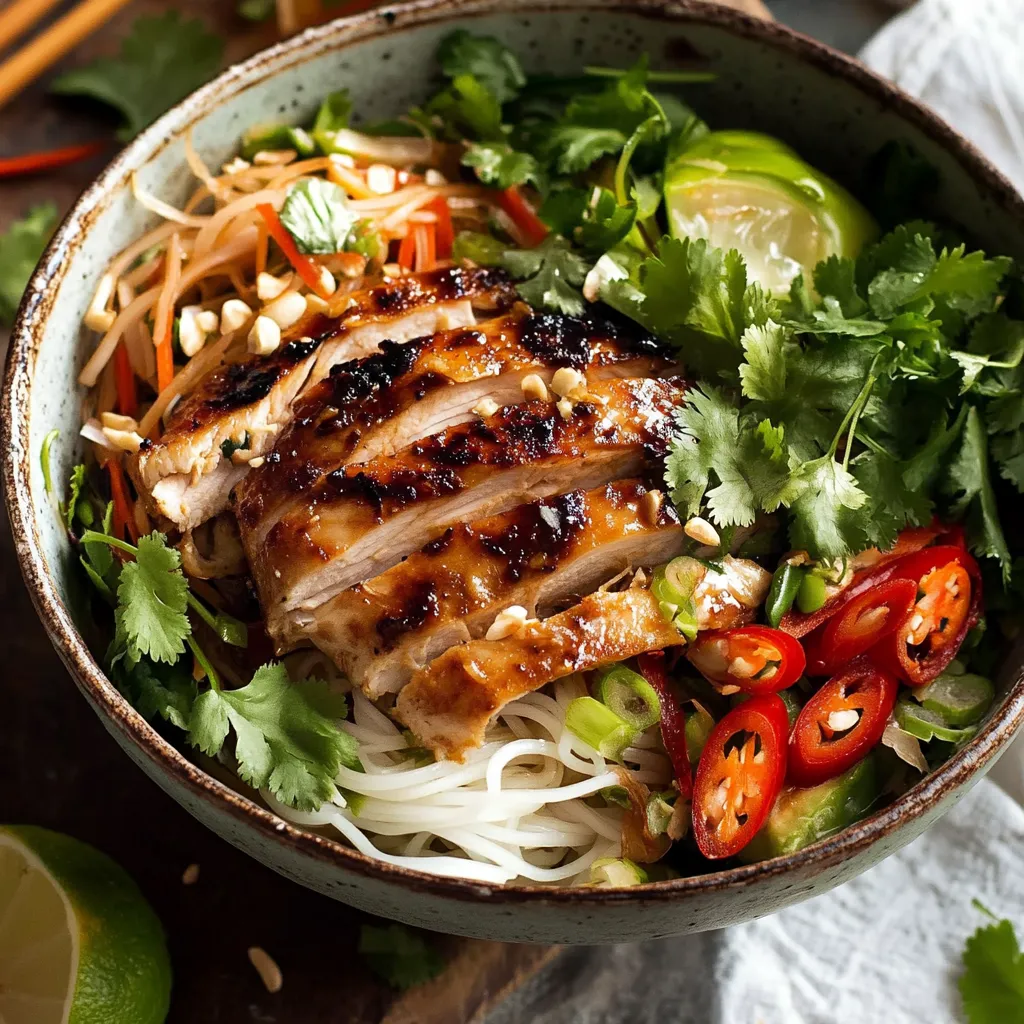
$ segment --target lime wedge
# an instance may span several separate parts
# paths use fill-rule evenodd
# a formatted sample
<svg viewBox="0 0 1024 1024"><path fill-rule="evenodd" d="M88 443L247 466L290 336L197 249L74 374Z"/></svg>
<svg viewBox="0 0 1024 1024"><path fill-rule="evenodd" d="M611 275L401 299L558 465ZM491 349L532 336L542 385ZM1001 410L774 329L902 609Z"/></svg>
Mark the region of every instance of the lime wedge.
<svg viewBox="0 0 1024 1024"><path fill-rule="evenodd" d="M738 250L745 259L750 277L774 293L785 292L800 273L809 278L815 264L831 255L854 256L878 234L872 216L845 189L801 159L793 150L770 136L750 131L711 132L671 154L666 167L665 190L671 230L676 237L702 237L718 248Z"/></svg>
<svg viewBox="0 0 1024 1024"><path fill-rule="evenodd" d="M0 1020L7 1024L160 1024L168 1013L171 980L170 963L161 924L131 878L113 861L89 845L45 829L29 826L0 827Z"/></svg>

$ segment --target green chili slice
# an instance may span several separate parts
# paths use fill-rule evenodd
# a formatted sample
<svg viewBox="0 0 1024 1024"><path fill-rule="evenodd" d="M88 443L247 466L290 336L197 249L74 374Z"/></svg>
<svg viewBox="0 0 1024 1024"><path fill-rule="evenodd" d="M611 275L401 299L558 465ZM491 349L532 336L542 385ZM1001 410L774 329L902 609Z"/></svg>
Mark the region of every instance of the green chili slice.
<svg viewBox="0 0 1024 1024"><path fill-rule="evenodd" d="M799 567L784 561L774 573L765 608L767 620L773 628L777 628L785 614L791 609L806 575L805 571Z"/></svg>
<svg viewBox="0 0 1024 1024"><path fill-rule="evenodd" d="M660 721L661 715L660 701L657 693L644 677L623 665L616 665L603 673L597 682L597 698L637 731L644 731Z"/></svg>

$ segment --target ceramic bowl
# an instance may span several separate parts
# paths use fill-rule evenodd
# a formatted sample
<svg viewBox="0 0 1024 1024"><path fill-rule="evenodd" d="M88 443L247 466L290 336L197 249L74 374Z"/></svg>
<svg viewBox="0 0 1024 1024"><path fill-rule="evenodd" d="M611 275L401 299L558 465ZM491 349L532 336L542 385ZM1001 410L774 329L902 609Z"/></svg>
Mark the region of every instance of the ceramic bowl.
<svg viewBox="0 0 1024 1024"><path fill-rule="evenodd" d="M109 683L92 652L103 648L83 610L83 579L45 494L39 459L41 440L54 427L61 431L54 452L56 479L64 479L77 458L79 392L75 379L89 345L79 326L97 281L111 257L150 226L147 213L132 200L128 177L135 171L146 188L175 204L191 189L181 137L187 129L210 166L229 158L245 126L270 119L308 120L322 95L343 85L352 90L357 110L370 119L394 114L423 99L434 75L433 55L439 39L458 25L499 37L524 57L529 70L568 73L587 64L628 65L646 50L657 67L696 61L718 73L714 84L693 88L692 99L712 124L773 132L856 190L868 157L890 138L907 139L941 171L940 211L963 224L987 250L1024 257L1024 203L1005 180L947 125L852 60L782 28L710 4L661 0L425 0L337 21L272 48L228 71L174 108L130 145L83 195L52 240L31 282L10 345L3 398L3 468L6 497L21 567L42 621L78 686L121 747L159 786L215 832L288 878L367 911L432 929L493 939L577 943L635 940L723 926L761 916L846 881L914 839L968 791L995 761L1024 717L1024 684L1019 661L1004 670L999 704L969 746L886 809L833 838L781 859L633 889L611 890L494 886L448 879L381 864L333 840L292 826L205 773L143 721Z"/></svg>

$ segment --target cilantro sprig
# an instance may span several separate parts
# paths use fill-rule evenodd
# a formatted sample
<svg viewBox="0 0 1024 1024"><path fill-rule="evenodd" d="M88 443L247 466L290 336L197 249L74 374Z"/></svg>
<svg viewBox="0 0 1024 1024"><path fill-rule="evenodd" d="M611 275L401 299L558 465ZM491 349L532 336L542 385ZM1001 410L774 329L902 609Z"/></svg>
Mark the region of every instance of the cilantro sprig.
<svg viewBox="0 0 1024 1024"><path fill-rule="evenodd" d="M25 217L12 222L6 232L0 235L0 324L9 325L13 322L14 316L33 271L43 252L57 222L57 208L53 203L49 202L31 207Z"/></svg>
<svg viewBox="0 0 1024 1024"><path fill-rule="evenodd" d="M974 906L989 917L993 923L979 927L967 941L963 954L964 971L959 980L959 987L968 1024L1007 1024L1024 1020L1024 960L1012 923L1005 919L999 920L975 900Z"/></svg>
<svg viewBox="0 0 1024 1024"><path fill-rule="evenodd" d="M424 936L398 924L392 924L382 927L365 924L360 929L358 951L373 972L391 987L403 991L422 984L438 976L445 969L445 958Z"/></svg>

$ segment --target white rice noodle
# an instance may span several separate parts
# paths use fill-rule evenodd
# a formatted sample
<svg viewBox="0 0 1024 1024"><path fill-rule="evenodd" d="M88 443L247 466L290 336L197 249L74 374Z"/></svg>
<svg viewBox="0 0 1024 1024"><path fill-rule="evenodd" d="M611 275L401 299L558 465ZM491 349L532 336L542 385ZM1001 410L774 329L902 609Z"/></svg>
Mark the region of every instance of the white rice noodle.
<svg viewBox="0 0 1024 1024"><path fill-rule="evenodd" d="M607 787L618 785L618 777L601 756L578 741L563 728L567 703L582 692L580 680L565 680L547 693L533 693L507 706L489 728L485 745L468 753L464 763L442 761L416 767L401 729L357 690L353 691L353 720L342 725L358 742L364 772L341 768L336 781L341 790L364 797L357 816L350 807L326 804L316 813L298 812L263 793L273 811L295 824L337 831L360 852L390 863L440 875L496 884L514 881L545 884L586 882L590 866L597 858L620 855L621 810L615 807L592 807L586 802ZM289 662L290 671L298 671L299 665ZM637 752L654 758L654 751Z"/></svg>
<svg viewBox="0 0 1024 1024"><path fill-rule="evenodd" d="M282 190L261 189L260 191L248 194L236 199L215 213L199 231L194 240L193 258L200 261L210 255L215 255L215 248L222 230L238 215L253 209L260 204L267 203L277 210L283 204L285 196Z"/></svg>
<svg viewBox="0 0 1024 1024"><path fill-rule="evenodd" d="M195 215L183 212L145 191L138 183L136 174L133 172L131 176L131 186L134 197L140 204L168 221L188 227L201 228L209 222L210 216Z"/></svg>

